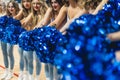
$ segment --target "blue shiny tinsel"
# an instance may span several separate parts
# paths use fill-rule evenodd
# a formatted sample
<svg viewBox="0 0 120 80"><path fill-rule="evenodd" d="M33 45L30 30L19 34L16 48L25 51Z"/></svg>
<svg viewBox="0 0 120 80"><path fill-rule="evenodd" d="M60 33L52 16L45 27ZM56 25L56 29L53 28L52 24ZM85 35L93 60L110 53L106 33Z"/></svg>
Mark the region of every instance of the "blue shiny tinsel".
<svg viewBox="0 0 120 80"><path fill-rule="evenodd" d="M1 37L1 41L12 44L13 46L13 44L17 44L18 42L18 38L21 33L22 32L26 30L22 28L21 25L20 21L13 18L13 17L4 16L0 18L1 22L0 21L0 25L4 26L2 27L1 28L1 32L2 36L0 36Z"/></svg>
<svg viewBox="0 0 120 80"><path fill-rule="evenodd" d="M8 17L6 16L1 16L0 19L0 25L4 27L8 21Z"/></svg>
<svg viewBox="0 0 120 80"><path fill-rule="evenodd" d="M1 16L0 19L0 40L3 39L4 35L5 28L8 21L8 17L6 16Z"/></svg>
<svg viewBox="0 0 120 80"><path fill-rule="evenodd" d="M119 80L120 70L120 62L116 61L115 56L115 52L116 50L120 50L120 41L116 42L112 42L105 36L110 33L115 32L120 30L120 26L119 22L120 18L119 13L120 15L119 8L119 0L110 0L103 8L97 15L94 15L86 14L74 20L72 24L70 25L66 35L67 39L66 45L62 46L58 48L58 55L55 56L54 63L56 66L58 70L62 75L62 79L60 80Z"/></svg>
<svg viewBox="0 0 120 80"><path fill-rule="evenodd" d="M10 25L6 27L5 35L6 37L5 36L6 40L5 38L6 42L7 42L11 44L17 44L18 42L19 35L24 31L27 31L19 25L20 26L15 26L14 24L10 24Z"/></svg>
<svg viewBox="0 0 120 80"><path fill-rule="evenodd" d="M55 52L58 47L63 44L64 37L62 35L55 27L45 26L42 28L38 28L34 30L33 31L33 36L34 44L37 55L41 62L48 63L53 63L54 56L58 53Z"/></svg>
<svg viewBox="0 0 120 80"><path fill-rule="evenodd" d="M22 32L19 36L18 43L19 47L26 51L34 51L35 47L34 49L33 43L34 45L32 38L32 31L26 31Z"/></svg>
<svg viewBox="0 0 120 80"><path fill-rule="evenodd" d="M14 24L16 26L21 26L21 25L20 21L13 18L14 17L9 17L8 20L7 24L5 25L8 26L11 24Z"/></svg>

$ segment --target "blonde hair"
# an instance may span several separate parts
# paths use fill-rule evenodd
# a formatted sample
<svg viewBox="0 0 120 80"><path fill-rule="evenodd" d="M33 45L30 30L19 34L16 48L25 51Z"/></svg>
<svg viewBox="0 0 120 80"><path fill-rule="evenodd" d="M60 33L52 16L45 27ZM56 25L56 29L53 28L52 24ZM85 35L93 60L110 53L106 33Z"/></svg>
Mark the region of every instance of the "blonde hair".
<svg viewBox="0 0 120 80"><path fill-rule="evenodd" d="M26 9L23 4L23 0L21 2L21 3L23 10L23 17L27 17L28 15L31 11L31 6L30 9ZM26 0L26 1L31 3L32 0Z"/></svg>
<svg viewBox="0 0 120 80"><path fill-rule="evenodd" d="M36 13L43 15L44 15L48 7L45 1L43 0L39 0L40 2L41 7L40 8L39 12L37 12L32 8L33 15L34 14L38 14ZM32 5L32 7L33 7L33 6Z"/></svg>
<svg viewBox="0 0 120 80"><path fill-rule="evenodd" d="M41 5L39 12L37 12L32 8L32 13L33 13L33 25L36 25L38 23L39 19L38 19L38 16L40 14L41 15L41 20L44 17L44 14L46 13L47 8L49 7L47 6L46 2L44 0L39 0L40 1L40 5ZM33 6L32 6L33 7Z"/></svg>
<svg viewBox="0 0 120 80"><path fill-rule="evenodd" d="M1 14L5 13L6 9L6 7L5 2L0 1L1 10L0 13L3 13Z"/></svg>
<svg viewBox="0 0 120 80"><path fill-rule="evenodd" d="M8 16L12 16L8 9L10 3L12 3L14 8L15 8L16 12L17 15L20 9L19 10L19 6L18 3L16 1L12 0L7 3L6 15Z"/></svg>

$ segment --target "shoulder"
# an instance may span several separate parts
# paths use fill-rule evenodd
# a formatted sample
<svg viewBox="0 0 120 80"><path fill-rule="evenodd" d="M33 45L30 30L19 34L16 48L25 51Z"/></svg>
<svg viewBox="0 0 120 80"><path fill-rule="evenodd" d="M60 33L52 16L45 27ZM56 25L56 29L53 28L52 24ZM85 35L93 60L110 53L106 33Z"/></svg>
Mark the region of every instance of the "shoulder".
<svg viewBox="0 0 120 80"><path fill-rule="evenodd" d="M61 9L64 11L66 11L68 7L64 5L64 7L63 5Z"/></svg>
<svg viewBox="0 0 120 80"><path fill-rule="evenodd" d="M67 11L68 7L66 7L65 5L61 7L63 8L60 9L60 13L67 13Z"/></svg>
<svg viewBox="0 0 120 80"><path fill-rule="evenodd" d="M88 11L86 9L82 9L80 10L79 10L75 17L76 18L77 18L84 14L88 14Z"/></svg>

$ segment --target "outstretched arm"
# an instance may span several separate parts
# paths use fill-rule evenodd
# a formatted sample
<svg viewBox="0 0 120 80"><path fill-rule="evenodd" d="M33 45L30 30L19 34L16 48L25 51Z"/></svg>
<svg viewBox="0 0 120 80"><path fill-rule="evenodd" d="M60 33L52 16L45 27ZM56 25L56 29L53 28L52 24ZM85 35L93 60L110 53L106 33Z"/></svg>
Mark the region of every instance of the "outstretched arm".
<svg viewBox="0 0 120 80"><path fill-rule="evenodd" d="M23 10L24 9L20 10L18 14L15 16L14 17L15 19L20 20L22 19L23 15Z"/></svg>
<svg viewBox="0 0 120 80"><path fill-rule="evenodd" d="M27 26L28 23L32 22L32 19L33 13L30 13L27 17L21 20L22 27L23 26Z"/></svg>
<svg viewBox="0 0 120 80"><path fill-rule="evenodd" d="M36 28L37 27L41 27L46 25L49 24L51 16L52 10L51 8L48 8L43 19L34 27Z"/></svg>
<svg viewBox="0 0 120 80"><path fill-rule="evenodd" d="M59 26L63 21L66 17L67 15L67 7L63 6L60 10L59 14L58 15L54 21L49 24L51 26L56 26L57 29Z"/></svg>

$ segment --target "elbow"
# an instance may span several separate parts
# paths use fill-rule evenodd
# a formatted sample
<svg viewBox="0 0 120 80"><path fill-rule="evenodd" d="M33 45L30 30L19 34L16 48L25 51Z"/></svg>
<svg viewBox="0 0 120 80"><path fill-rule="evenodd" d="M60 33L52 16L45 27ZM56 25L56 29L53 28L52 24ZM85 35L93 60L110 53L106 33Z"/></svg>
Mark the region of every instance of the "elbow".
<svg viewBox="0 0 120 80"><path fill-rule="evenodd" d="M48 25L51 26L55 26L56 27L57 26L55 22L52 22Z"/></svg>

